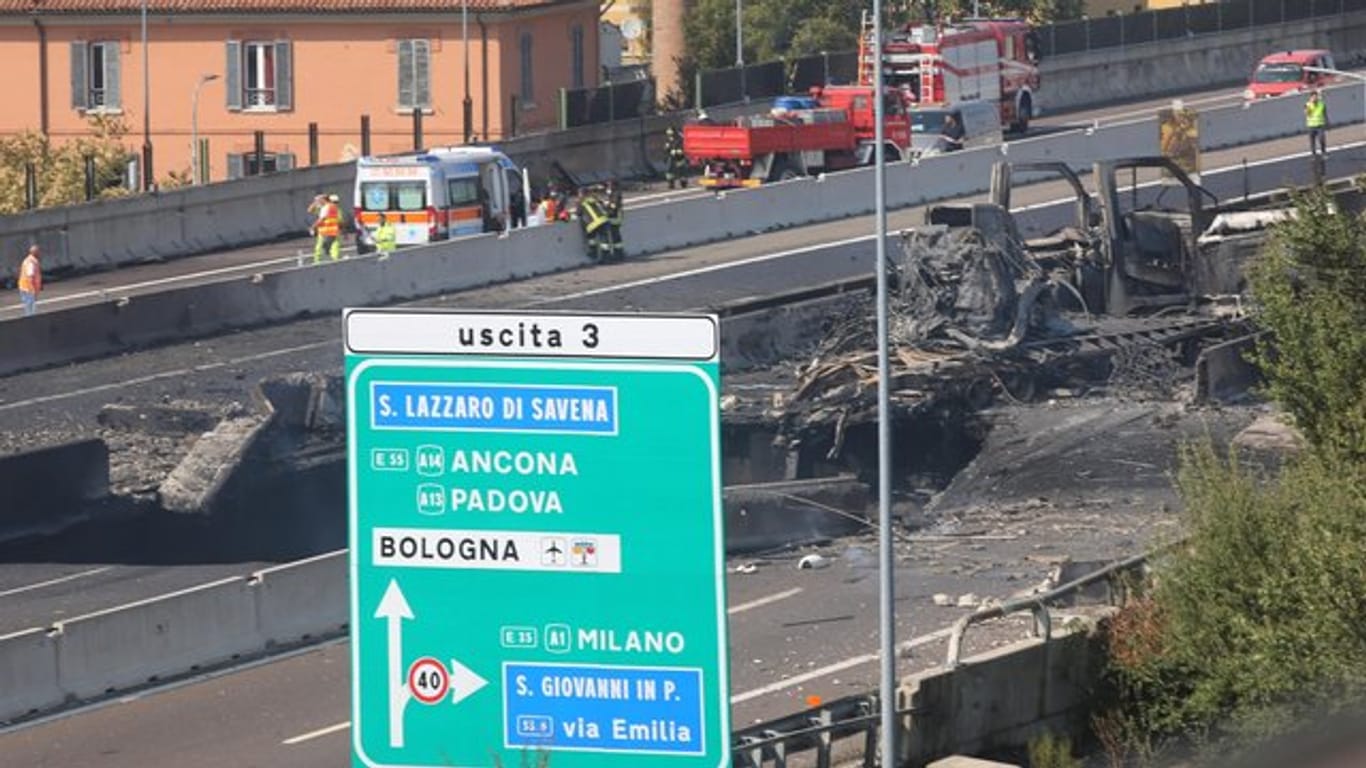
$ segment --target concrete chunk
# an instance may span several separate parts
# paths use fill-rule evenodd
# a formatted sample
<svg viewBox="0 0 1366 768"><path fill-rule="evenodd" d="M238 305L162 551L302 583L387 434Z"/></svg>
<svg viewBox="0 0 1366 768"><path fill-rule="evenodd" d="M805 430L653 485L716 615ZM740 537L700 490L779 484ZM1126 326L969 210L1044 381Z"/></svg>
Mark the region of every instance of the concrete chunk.
<svg viewBox="0 0 1366 768"><path fill-rule="evenodd" d="M214 498L270 420L264 416L248 416L237 418L225 419L216 428L200 437L185 458L170 474L158 489L161 505L169 511L184 514L201 514L209 512Z"/></svg>

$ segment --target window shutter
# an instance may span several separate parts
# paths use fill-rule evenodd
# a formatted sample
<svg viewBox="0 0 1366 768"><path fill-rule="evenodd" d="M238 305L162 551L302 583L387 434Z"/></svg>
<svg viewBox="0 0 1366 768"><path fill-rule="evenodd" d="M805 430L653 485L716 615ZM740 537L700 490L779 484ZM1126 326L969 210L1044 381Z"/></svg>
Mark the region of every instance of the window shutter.
<svg viewBox="0 0 1366 768"><path fill-rule="evenodd" d="M414 104L413 51L413 40L399 40L398 45L398 104L400 108L411 108Z"/></svg>
<svg viewBox="0 0 1366 768"><path fill-rule="evenodd" d="M71 59L71 103L73 109L82 110L87 109L89 96L87 79L88 71L88 65L87 61L88 49L86 42L77 40L70 43Z"/></svg>
<svg viewBox="0 0 1366 768"><path fill-rule="evenodd" d="M228 179L239 179L245 177L245 169L244 156L240 154L228 154Z"/></svg>
<svg viewBox="0 0 1366 768"><path fill-rule="evenodd" d="M571 81L573 89L582 89L584 85L584 31L582 25L576 25L572 28L571 37Z"/></svg>
<svg viewBox="0 0 1366 768"><path fill-rule="evenodd" d="M413 41L414 99L414 106L418 108L426 108L431 106L429 79L430 56L429 51L429 42L425 40Z"/></svg>
<svg viewBox="0 0 1366 768"><path fill-rule="evenodd" d="M122 107L121 96L120 45L116 42L111 42L101 46L104 54L105 97L104 106L111 109L118 109Z"/></svg>
<svg viewBox="0 0 1366 768"><path fill-rule="evenodd" d="M275 55L274 59L276 96L275 105L277 110L293 110L291 43L287 41L276 41L275 46Z"/></svg>
<svg viewBox="0 0 1366 768"><path fill-rule="evenodd" d="M532 68L533 62L532 47L533 43L531 34L523 32L520 38L520 57L521 101L525 103L531 103L534 99L532 90L533 84L532 78L533 74Z"/></svg>
<svg viewBox="0 0 1366 768"><path fill-rule="evenodd" d="M226 102L227 109L237 111L242 110L242 45L240 41L234 40L227 40L226 47L225 80ZM240 167L238 176L229 176L236 179L240 174Z"/></svg>
<svg viewBox="0 0 1366 768"><path fill-rule="evenodd" d="M276 161L276 171L287 171L295 168L295 155L292 153L276 153L275 157Z"/></svg>

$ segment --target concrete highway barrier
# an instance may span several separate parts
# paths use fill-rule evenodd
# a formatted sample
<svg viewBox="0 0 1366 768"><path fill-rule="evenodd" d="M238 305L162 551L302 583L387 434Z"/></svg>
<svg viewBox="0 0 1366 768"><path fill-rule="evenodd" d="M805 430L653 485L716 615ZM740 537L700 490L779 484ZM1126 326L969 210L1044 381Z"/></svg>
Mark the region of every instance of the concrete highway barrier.
<svg viewBox="0 0 1366 768"><path fill-rule="evenodd" d="M50 628L35 628L0 637L0 723L50 710L70 702L85 701L270 651L341 635L349 619L347 553L343 550L257 571L246 577L235 577L57 622Z"/></svg>
<svg viewBox="0 0 1366 768"><path fill-rule="evenodd" d="M235 577L56 623L52 629L57 647L57 683L66 696L85 699L152 682L165 675L185 673L202 666L224 663L262 648L263 642L257 629L254 590L245 578Z"/></svg>
<svg viewBox="0 0 1366 768"><path fill-rule="evenodd" d="M1332 50L1340 65L1366 54L1366 13L1356 11L1343 14L1306 19L1275 26L1261 26L1215 35L1203 35L1046 58L1041 65L1042 84L1040 106L1049 111L1144 98L1224 84L1239 88L1262 57L1277 50L1326 48Z"/></svg>
<svg viewBox="0 0 1366 768"><path fill-rule="evenodd" d="M342 633L349 621L348 582L348 554L346 549L255 572L249 577L255 588L257 626L266 648L291 645Z"/></svg>
<svg viewBox="0 0 1366 768"><path fill-rule="evenodd" d="M346 306L382 305L409 298L474 287L587 264L579 228L560 225L521 230L508 237L489 235L404 250L383 263L372 257L263 273L216 282L195 284L5 322L15 332L0 334L0 374L84 359L143 346L339 310Z"/></svg>
<svg viewBox="0 0 1366 768"><path fill-rule="evenodd" d="M36 628L0 637L0 722L29 714L61 703L66 695L57 682L57 647L46 629Z"/></svg>

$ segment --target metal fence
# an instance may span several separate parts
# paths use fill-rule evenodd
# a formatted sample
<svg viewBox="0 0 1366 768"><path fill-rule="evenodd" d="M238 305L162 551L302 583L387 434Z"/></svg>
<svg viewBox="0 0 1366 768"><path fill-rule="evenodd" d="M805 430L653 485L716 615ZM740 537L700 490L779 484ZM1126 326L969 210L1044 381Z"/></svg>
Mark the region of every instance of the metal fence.
<svg viewBox="0 0 1366 768"><path fill-rule="evenodd" d="M1214 34L1366 10L1366 0L1223 0L1223 1L1058 23L1039 28L1040 51L1044 57Z"/></svg>
<svg viewBox="0 0 1366 768"><path fill-rule="evenodd" d="M641 117L655 112L655 82L652 78L618 83L609 83L593 88L560 90L559 126L560 130L587 125Z"/></svg>
<svg viewBox="0 0 1366 768"><path fill-rule="evenodd" d="M766 62L758 64L699 72L695 78L693 103L698 108L743 101L755 98L766 98L791 93L804 93L814 86L829 84L852 84L857 76L857 51L845 51L819 54L791 59Z"/></svg>

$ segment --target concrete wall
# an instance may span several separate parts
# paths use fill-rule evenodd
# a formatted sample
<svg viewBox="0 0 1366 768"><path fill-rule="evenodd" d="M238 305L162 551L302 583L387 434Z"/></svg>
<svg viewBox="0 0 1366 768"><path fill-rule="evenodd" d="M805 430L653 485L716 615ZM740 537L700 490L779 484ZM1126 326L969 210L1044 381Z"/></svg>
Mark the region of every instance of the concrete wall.
<svg viewBox="0 0 1366 768"><path fill-rule="evenodd" d="M62 528L84 513L90 504L109 496L109 450L102 439L93 438L74 441L0 457L0 488L4 489L4 500L0 505L0 540L45 533Z"/></svg>
<svg viewBox="0 0 1366 768"><path fill-rule="evenodd" d="M952 669L938 669L906 678L899 689L903 704L916 708L902 742L902 756L909 766L923 766L934 760L956 754L980 754L998 750L1021 749L1031 737L1045 731L1073 735L1085 727L1088 702L1098 682L1104 650L1096 636L1078 633L1050 640L1029 640L966 659L963 665Z"/></svg>
<svg viewBox="0 0 1366 768"><path fill-rule="evenodd" d="M1041 66L1042 85L1038 103L1046 113L1217 86L1245 83L1259 59L1278 50L1306 48L1330 48L1341 65L1366 54L1366 13L1359 12L1221 34L1117 48L1109 48L1046 59Z"/></svg>

